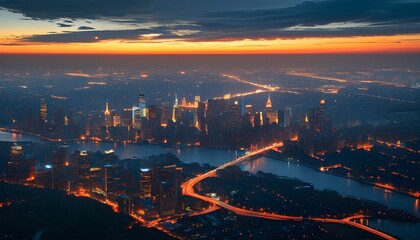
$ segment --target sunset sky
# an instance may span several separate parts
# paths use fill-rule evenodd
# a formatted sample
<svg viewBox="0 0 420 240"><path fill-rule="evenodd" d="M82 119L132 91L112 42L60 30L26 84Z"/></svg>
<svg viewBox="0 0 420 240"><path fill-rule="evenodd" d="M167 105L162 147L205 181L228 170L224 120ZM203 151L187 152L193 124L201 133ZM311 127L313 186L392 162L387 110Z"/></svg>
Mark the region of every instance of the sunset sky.
<svg viewBox="0 0 420 240"><path fill-rule="evenodd" d="M100 54L161 54L196 53L200 54L249 53L420 53L420 0L316 0L312 1L292 0L155 0L41 0L37 1L25 0L0 0L0 53L49 53Z"/></svg>

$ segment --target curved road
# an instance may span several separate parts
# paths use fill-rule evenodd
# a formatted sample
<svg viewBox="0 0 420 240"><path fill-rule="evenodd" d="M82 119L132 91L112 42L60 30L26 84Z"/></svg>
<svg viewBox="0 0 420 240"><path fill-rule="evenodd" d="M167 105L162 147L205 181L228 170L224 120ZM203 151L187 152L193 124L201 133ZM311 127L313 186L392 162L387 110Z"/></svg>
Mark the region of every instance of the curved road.
<svg viewBox="0 0 420 240"><path fill-rule="evenodd" d="M256 217L274 220L281 220L296 221L309 220L318 222L322 222L344 224L352 226L371 233L376 235L385 239L392 240L397 239L392 236L377 230L364 225L358 223L352 222L353 219L367 217L363 215L359 215L343 219L319 218L307 218L295 216L282 215L278 214L261 212L253 211L232 206L224 202L214 199L210 197L200 195L194 192L194 185L203 180L210 177L216 177L217 170L223 169L230 166L243 162L249 159L250 157L255 156L272 149L279 147L283 145L282 143L277 143L253 152L247 155L240 157L217 168L208 172L191 179L186 182L182 184L182 194L188 196L193 197L201 200L221 207L231 211L239 215L251 217Z"/></svg>

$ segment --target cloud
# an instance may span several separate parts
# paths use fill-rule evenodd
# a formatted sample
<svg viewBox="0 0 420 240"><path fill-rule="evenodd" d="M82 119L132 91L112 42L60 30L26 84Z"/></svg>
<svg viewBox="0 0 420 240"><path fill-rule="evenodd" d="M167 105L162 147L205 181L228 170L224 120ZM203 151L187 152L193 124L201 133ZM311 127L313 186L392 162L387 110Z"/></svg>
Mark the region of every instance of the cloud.
<svg viewBox="0 0 420 240"><path fill-rule="evenodd" d="M87 26L81 26L77 29L80 30L91 30L95 29L95 28Z"/></svg>
<svg viewBox="0 0 420 240"><path fill-rule="evenodd" d="M262 9L238 11L230 11L210 13L196 22L207 35L201 38L216 39L243 38L277 38L316 37L343 36L386 35L412 33L420 33L420 2L397 2L389 0L372 0L368 1L356 0L332 0L320 2L305 2L292 7L275 9Z"/></svg>
<svg viewBox="0 0 420 240"><path fill-rule="evenodd" d="M314 1L287 0L283 1L273 0L218 0L208 1L186 0L123 0L119 1L105 0L60 0L40 0L40 4L24 4L25 0L0 0L0 7L4 7L14 11L21 12L28 17L46 19L58 19L63 18L88 20L93 19L105 19L119 25L128 30L114 30L94 31L85 25L78 28L84 32L76 31L61 33L29 36L21 39L30 42L94 42L97 35L101 41L114 39L131 41L142 40L142 35L149 35L156 39L186 39L190 41L227 41L245 39L287 39L311 37L338 37L388 35L420 33L420 1L372 0L336 0ZM149 24L149 28L140 28L140 24ZM139 29L131 29L136 25Z"/></svg>
<svg viewBox="0 0 420 240"><path fill-rule="evenodd" d="M58 26L64 28L71 27L74 25L62 23L57 23Z"/></svg>
<svg viewBox="0 0 420 240"><path fill-rule="evenodd" d="M33 19L55 19L66 18L75 19L79 18L92 19L96 19L102 16L109 17L119 17L131 14L135 14L144 13L151 0L117 0L119 1L111 0L37 0L35 4L32 0L0 0L0 7L7 9L13 12L18 12Z"/></svg>
<svg viewBox="0 0 420 240"><path fill-rule="evenodd" d="M149 40L168 39L175 39L181 37L171 32L176 30L172 27L157 27L152 29L141 29L119 30L106 30L84 31L68 31L63 33L34 35L22 38L21 40L25 42L48 43L70 43L75 42L88 43L101 41L106 40L135 40L140 41L144 40L151 41ZM185 26L179 26L183 28Z"/></svg>

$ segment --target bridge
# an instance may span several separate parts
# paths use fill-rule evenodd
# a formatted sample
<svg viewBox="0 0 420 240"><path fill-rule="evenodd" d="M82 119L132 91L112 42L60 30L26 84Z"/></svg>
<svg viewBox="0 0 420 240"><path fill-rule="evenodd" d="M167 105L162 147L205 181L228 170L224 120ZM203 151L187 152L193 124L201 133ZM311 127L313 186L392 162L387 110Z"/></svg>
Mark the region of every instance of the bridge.
<svg viewBox="0 0 420 240"><path fill-rule="evenodd" d="M397 238L367 226L351 221L355 219L368 217L363 215L358 215L343 219L319 218L309 218L298 216L293 216L262 212L254 211L233 206L225 202L211 198L212 197L203 196L194 192L194 186L199 182L207 178L213 177L217 176L216 172L229 166L235 165L244 162L261 155L265 152L279 147L283 145L283 143L276 143L269 146L250 153L222 165L217 168L193 178L182 184L181 186L183 195L193 197L228 210L242 216L254 217L275 220L297 221L308 220L318 222L343 224L358 228L388 240L394 240Z"/></svg>

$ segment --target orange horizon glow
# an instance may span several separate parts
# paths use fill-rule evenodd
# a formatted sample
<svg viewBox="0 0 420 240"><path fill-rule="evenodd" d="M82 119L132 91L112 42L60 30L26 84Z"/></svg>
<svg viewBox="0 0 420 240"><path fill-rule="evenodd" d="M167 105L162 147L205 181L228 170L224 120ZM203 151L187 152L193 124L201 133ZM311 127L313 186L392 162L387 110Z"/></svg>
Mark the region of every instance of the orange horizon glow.
<svg viewBox="0 0 420 240"><path fill-rule="evenodd" d="M338 37L320 38L285 39L259 40L252 40L248 39L232 41L192 42L186 40L182 41L172 41L170 40L164 41L127 43L121 40L101 41L89 43L54 43L50 44L42 43L19 43L22 45L0 45L0 54L112 54L122 54L126 55L145 54L154 54L158 55L167 54L332 54L336 53L341 54L386 53L420 53L420 34L411 34L407 35L383 36Z"/></svg>

